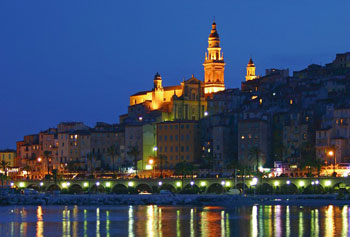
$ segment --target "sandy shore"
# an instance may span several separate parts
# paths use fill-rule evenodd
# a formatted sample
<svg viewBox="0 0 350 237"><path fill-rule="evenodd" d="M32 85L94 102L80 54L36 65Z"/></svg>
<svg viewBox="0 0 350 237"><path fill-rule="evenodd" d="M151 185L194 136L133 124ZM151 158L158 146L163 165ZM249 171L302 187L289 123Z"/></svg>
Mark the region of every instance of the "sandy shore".
<svg viewBox="0 0 350 237"><path fill-rule="evenodd" d="M225 206L230 207L246 205L290 205L305 206L346 205L350 204L350 200L341 199L337 199L337 195L266 195L248 196L244 197L239 195L164 195L157 194L149 195L121 195L101 194L67 195L69 194L51 195L42 194L28 195L23 195L14 194L0 197L0 205L148 205L152 204L157 205L172 205L215 206Z"/></svg>

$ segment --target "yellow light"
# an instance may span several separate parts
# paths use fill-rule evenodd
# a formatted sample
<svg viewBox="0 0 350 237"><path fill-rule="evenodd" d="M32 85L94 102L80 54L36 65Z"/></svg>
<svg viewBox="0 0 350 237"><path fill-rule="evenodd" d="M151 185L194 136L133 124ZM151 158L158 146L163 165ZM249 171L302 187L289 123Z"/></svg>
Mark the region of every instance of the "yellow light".
<svg viewBox="0 0 350 237"><path fill-rule="evenodd" d="M176 182L176 186L179 187L181 186L181 182Z"/></svg>
<svg viewBox="0 0 350 237"><path fill-rule="evenodd" d="M106 182L106 187L111 187L111 183L110 182Z"/></svg>
<svg viewBox="0 0 350 237"><path fill-rule="evenodd" d="M154 162L154 160L152 159L151 160L150 158L149 163L151 166Z"/></svg>
<svg viewBox="0 0 350 237"><path fill-rule="evenodd" d="M147 164L145 167L146 170L151 170L152 169L152 165Z"/></svg>
<svg viewBox="0 0 350 237"><path fill-rule="evenodd" d="M88 187L89 186L88 182L84 182L83 185L84 187Z"/></svg>
<svg viewBox="0 0 350 237"><path fill-rule="evenodd" d="M128 185L129 187L133 187L134 183L131 181L127 183L129 184Z"/></svg>
<svg viewBox="0 0 350 237"><path fill-rule="evenodd" d="M299 184L300 187L303 187L305 185L304 181L300 181Z"/></svg>
<svg viewBox="0 0 350 237"><path fill-rule="evenodd" d="M205 187L206 186L206 182L205 181L201 181L200 184L200 186Z"/></svg>
<svg viewBox="0 0 350 237"><path fill-rule="evenodd" d="M225 184L225 186L230 187L231 186L231 182L227 181Z"/></svg>
<svg viewBox="0 0 350 237"><path fill-rule="evenodd" d="M67 188L67 183L62 183L62 188Z"/></svg>
<svg viewBox="0 0 350 237"><path fill-rule="evenodd" d="M274 184L274 186L279 186L279 182L277 181L275 181Z"/></svg>
<svg viewBox="0 0 350 237"><path fill-rule="evenodd" d="M328 156L333 156L334 154L334 153L331 149L328 153Z"/></svg>
<svg viewBox="0 0 350 237"><path fill-rule="evenodd" d="M325 186L331 186L331 182L332 181L329 180L325 181Z"/></svg>
<svg viewBox="0 0 350 237"><path fill-rule="evenodd" d="M25 187L25 183L24 182L20 182L19 185L20 189L21 188Z"/></svg>
<svg viewBox="0 0 350 237"><path fill-rule="evenodd" d="M39 156L37 159L38 162L41 162L42 160L41 156L40 158Z"/></svg>

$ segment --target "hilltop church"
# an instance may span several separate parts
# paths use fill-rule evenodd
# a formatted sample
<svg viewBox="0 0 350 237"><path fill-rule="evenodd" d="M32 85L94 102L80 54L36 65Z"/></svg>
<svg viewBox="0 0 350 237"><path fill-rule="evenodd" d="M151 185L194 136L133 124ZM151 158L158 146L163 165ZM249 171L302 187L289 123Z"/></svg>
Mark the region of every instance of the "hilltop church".
<svg viewBox="0 0 350 237"><path fill-rule="evenodd" d="M193 76L187 80L185 80L178 85L172 86L163 86L163 81L161 76L158 72L154 77L153 84L153 89L148 91L141 91L130 96L130 102L128 111L128 115L121 116L121 121L143 120L149 117L158 117L160 121L181 119L188 120L198 120L206 115L207 105L206 98L217 92L225 90L224 73L225 65L223 53L220 46L220 39L215 22L213 22L211 31L208 40L208 46L203 65L204 67L204 82L198 79ZM256 78L255 73L255 66L251 58L247 67L247 75L246 80L251 80Z"/></svg>

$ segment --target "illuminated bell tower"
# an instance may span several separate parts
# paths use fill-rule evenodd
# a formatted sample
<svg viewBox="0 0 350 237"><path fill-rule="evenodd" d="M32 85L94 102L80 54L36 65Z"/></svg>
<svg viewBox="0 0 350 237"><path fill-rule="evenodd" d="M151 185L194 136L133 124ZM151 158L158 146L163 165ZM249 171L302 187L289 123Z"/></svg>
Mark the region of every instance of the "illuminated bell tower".
<svg viewBox="0 0 350 237"><path fill-rule="evenodd" d="M216 29L216 24L217 23L213 22L211 32L209 36L208 43L208 51L205 55L205 61L203 65L204 67L205 94L209 94L224 90L225 90L224 79L224 71L225 65L223 57L223 53L221 52L220 43L220 39Z"/></svg>
<svg viewBox="0 0 350 237"><path fill-rule="evenodd" d="M246 81L253 80L257 78L257 76L255 74L255 70L256 68L253 62L252 58L251 57L248 63L247 68Z"/></svg>
<svg viewBox="0 0 350 237"><path fill-rule="evenodd" d="M164 98L164 89L162 85L162 79L158 71L154 77L154 86L152 96L152 109L155 110L160 108L163 102Z"/></svg>

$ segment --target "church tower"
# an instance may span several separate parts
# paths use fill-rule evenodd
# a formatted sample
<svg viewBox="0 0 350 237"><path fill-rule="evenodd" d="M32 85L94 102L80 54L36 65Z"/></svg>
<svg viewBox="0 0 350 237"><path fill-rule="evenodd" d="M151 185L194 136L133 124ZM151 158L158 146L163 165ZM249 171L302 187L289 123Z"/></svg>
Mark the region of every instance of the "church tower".
<svg viewBox="0 0 350 237"><path fill-rule="evenodd" d="M255 70L256 68L253 62L252 57L251 57L248 63L247 68L246 81L253 80L257 78L256 73L255 75Z"/></svg>
<svg viewBox="0 0 350 237"><path fill-rule="evenodd" d="M225 65L223 57L223 53L221 52L219 35L217 32L215 20L212 25L211 33L210 33L208 41L208 51L205 55L205 60L203 65L204 67L204 76L205 86L204 90L206 95L220 91L225 90L224 79L224 71Z"/></svg>

